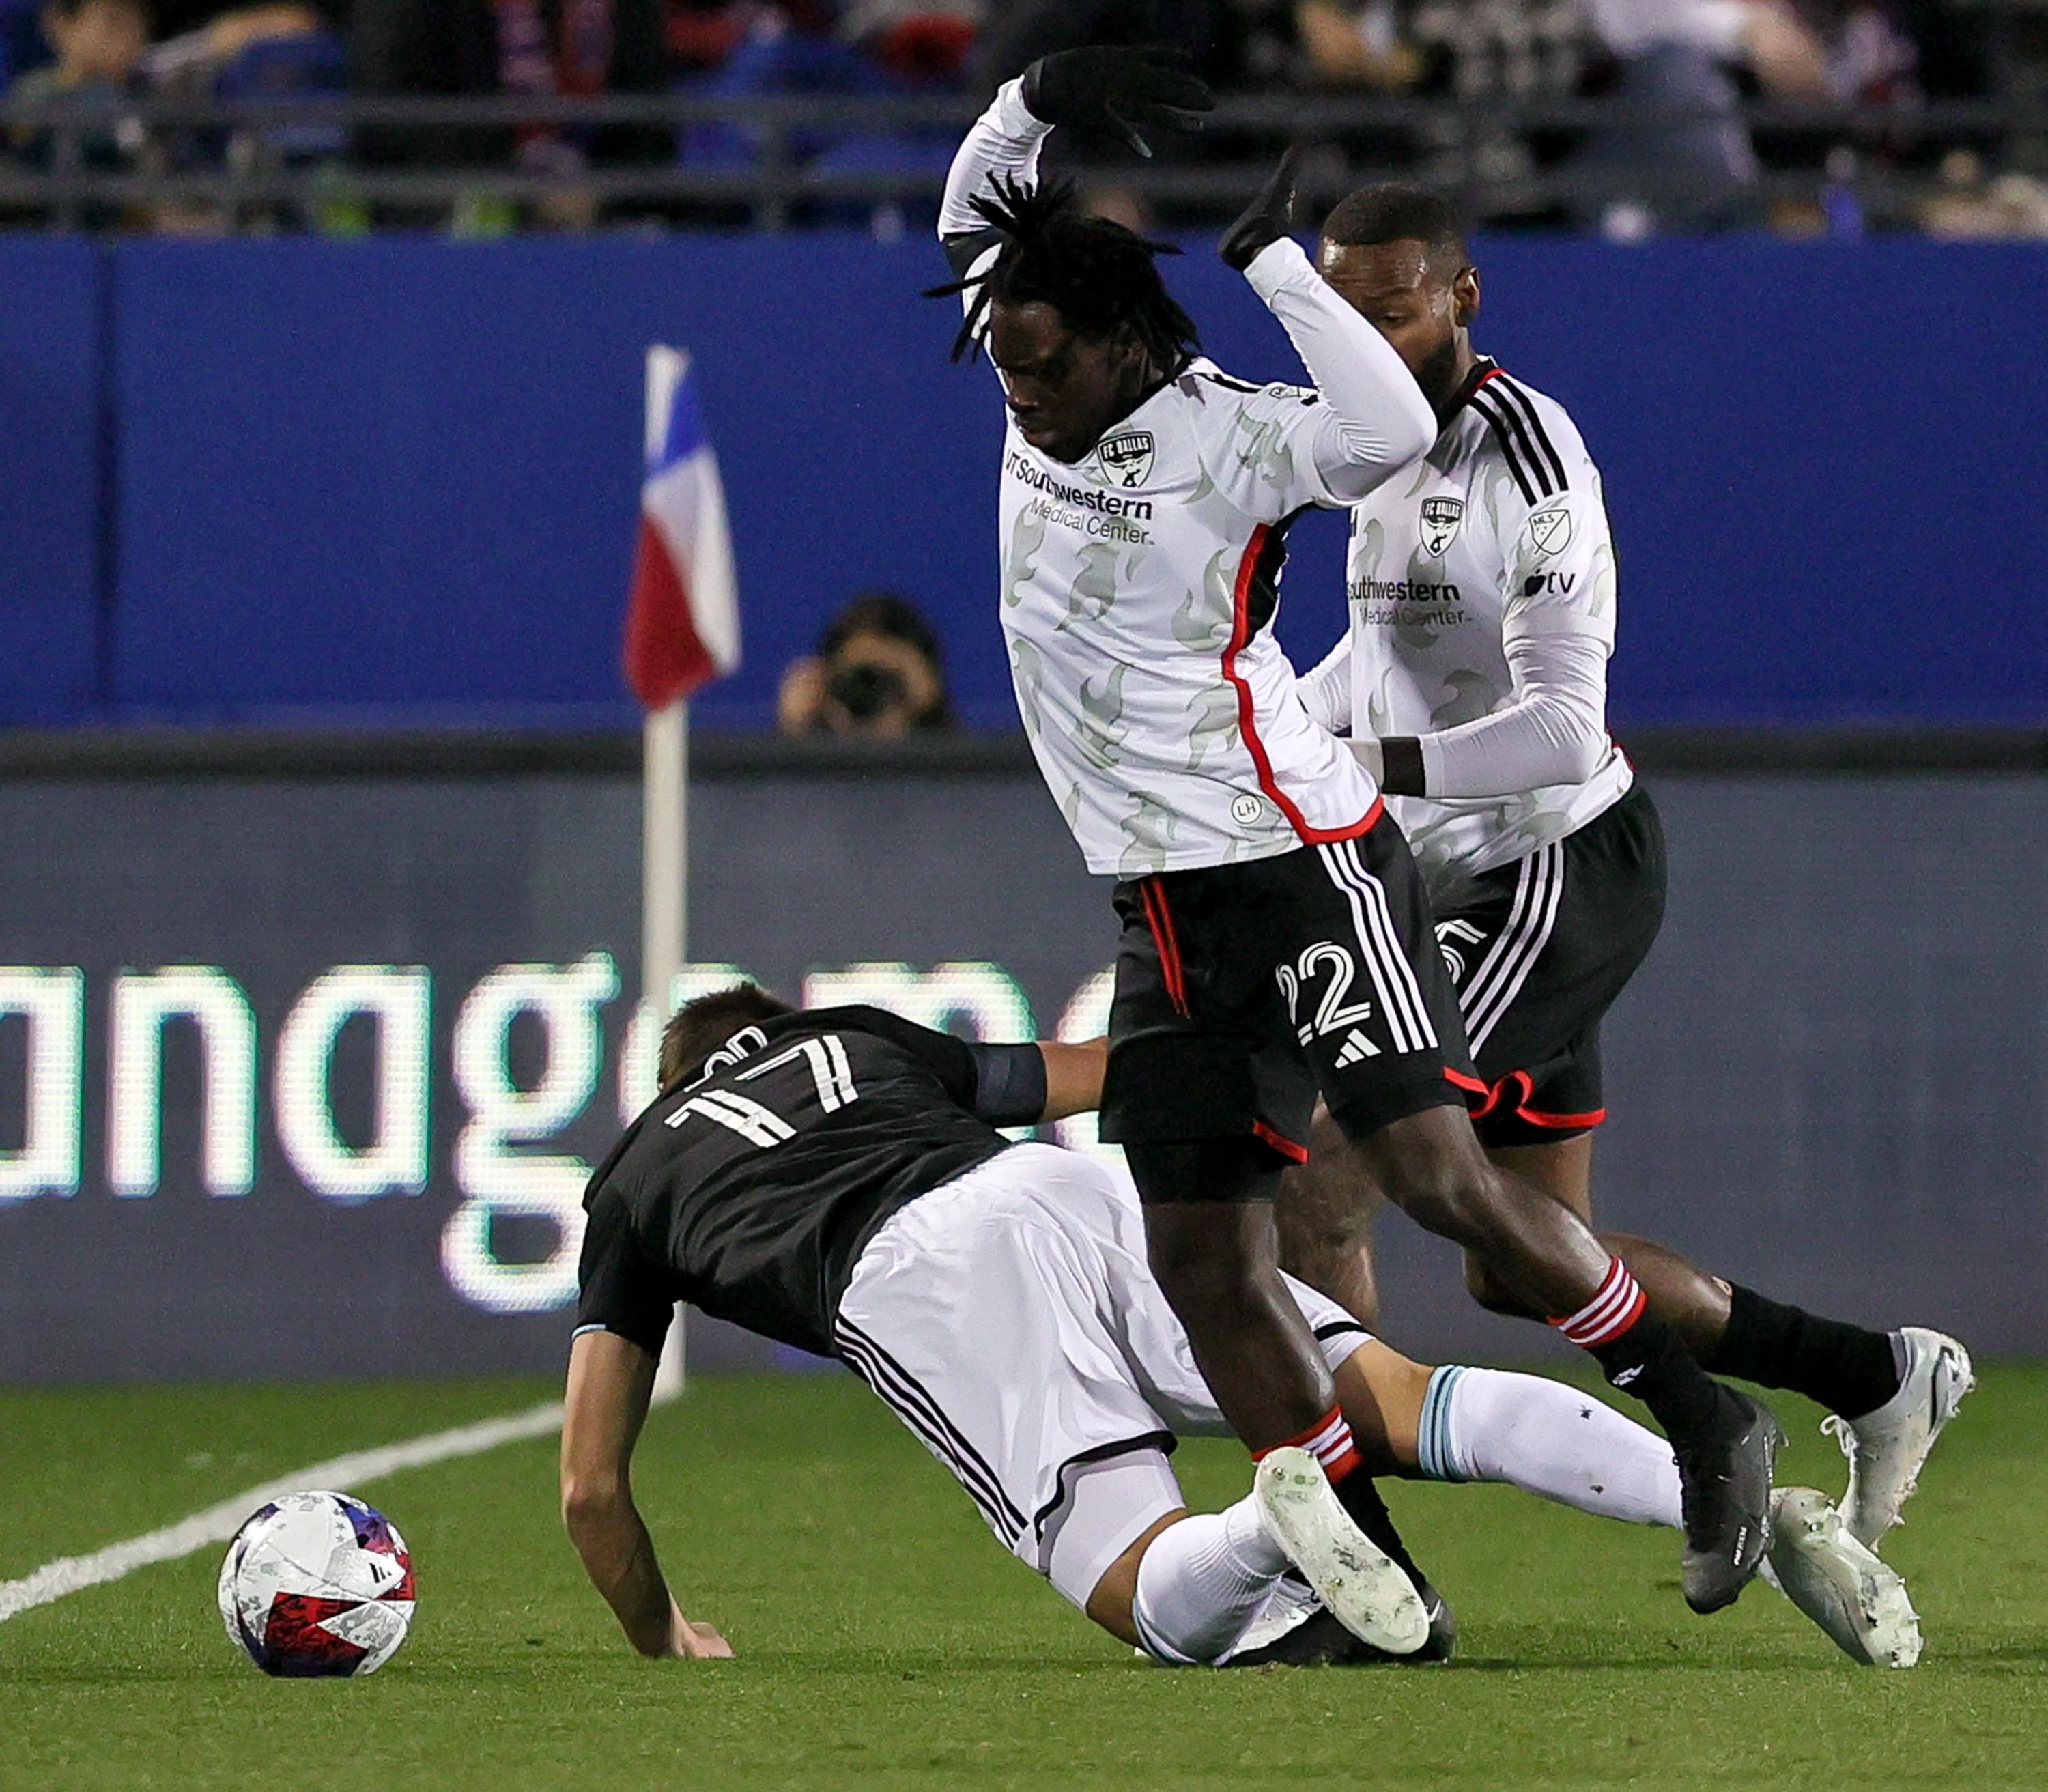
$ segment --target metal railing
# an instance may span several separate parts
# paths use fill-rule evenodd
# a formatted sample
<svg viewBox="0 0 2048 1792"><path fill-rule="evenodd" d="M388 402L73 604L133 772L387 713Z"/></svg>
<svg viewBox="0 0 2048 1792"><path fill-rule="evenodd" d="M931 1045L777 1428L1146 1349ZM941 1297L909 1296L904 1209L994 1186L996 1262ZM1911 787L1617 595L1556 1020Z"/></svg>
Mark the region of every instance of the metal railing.
<svg viewBox="0 0 2048 1792"><path fill-rule="evenodd" d="M506 208L537 207L572 194L612 218L710 216L775 230L828 213L931 206L943 186L943 161L931 149L964 132L979 108L965 98L713 97L680 94L570 99L297 98L226 102L170 94L111 103L78 97L0 101L0 223L115 228L165 208L213 208L229 230L267 219L304 224L340 201L373 218L420 219L486 200ZM1361 180L1407 173L1453 191L1476 217L1592 213L1616 201L1682 204L1701 196L1699 174L1656 165L1590 166L1556 148L1623 129L1634 143L1710 122L1737 121L1766 145L1789 146L1739 191L1752 201L1816 200L1845 192L1873 218L1902 218L1939 185L1934 165L1946 149L1970 149L1992 166L2048 166L2048 108L2031 97L1886 107L1759 102L1732 114L1569 98L1433 99L1325 95L1228 97L1201 137L1151 161L1078 165L1075 171L1127 189L1169 218L1194 223L1227 216L1247 199L1284 142L1313 145L1304 180L1311 201L1329 201ZM510 134L545 129L578 138L623 129L665 137L712 125L743 133L752 154L742 165L702 165L657 147L648 160L603 159L576 167L526 165L504 150ZM409 134L475 134L474 163L417 166L393 158ZM855 134L900 145L855 169L819 162L806 146ZM131 146L124 166L93 166L91 145L110 137ZM5 145L41 142L33 161Z"/></svg>

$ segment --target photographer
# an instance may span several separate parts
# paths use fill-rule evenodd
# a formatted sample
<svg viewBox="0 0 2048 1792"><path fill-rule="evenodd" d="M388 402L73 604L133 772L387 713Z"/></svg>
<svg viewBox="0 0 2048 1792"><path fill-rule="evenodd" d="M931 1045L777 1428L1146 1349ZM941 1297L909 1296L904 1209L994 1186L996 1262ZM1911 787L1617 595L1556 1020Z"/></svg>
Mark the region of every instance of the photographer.
<svg viewBox="0 0 2048 1792"><path fill-rule="evenodd" d="M901 739L910 734L952 728L956 723L947 695L937 636L916 607L897 594L878 591L860 594L844 607L826 626L816 655L793 661L784 675L778 700L778 727L789 736L819 734L875 739Z"/></svg>

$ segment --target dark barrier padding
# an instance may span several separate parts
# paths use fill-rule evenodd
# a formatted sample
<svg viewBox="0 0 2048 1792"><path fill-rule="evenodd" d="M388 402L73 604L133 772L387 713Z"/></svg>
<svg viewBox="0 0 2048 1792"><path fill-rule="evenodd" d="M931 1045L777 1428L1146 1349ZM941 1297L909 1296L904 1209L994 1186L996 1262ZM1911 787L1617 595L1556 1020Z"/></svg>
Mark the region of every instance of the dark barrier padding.
<svg viewBox="0 0 2048 1792"><path fill-rule="evenodd" d="M97 696L96 613L99 601L103 258L92 246L72 239L0 235L0 721L54 722L89 712Z"/></svg>
<svg viewBox="0 0 2048 1792"><path fill-rule="evenodd" d="M6 245L14 268L47 252L65 273L37 275L29 306L0 313L0 381L27 380L85 310L96 254L112 272L119 456L109 489L118 534L107 716L432 726L454 718L576 727L627 720L615 662L638 481L643 347L662 337L695 349L731 498L748 642L746 667L701 705L715 726L765 721L778 673L839 602L863 585L898 586L939 619L964 709L977 722L1006 722L1010 702L995 614L994 509L999 405L987 369L946 366L954 313L915 294L942 270L929 242L708 235L469 244L423 239ZM1482 346L1572 408L1604 471L1623 569L1614 710L1619 725L2041 723L2048 720L2048 609L2036 600L2048 538L2034 448L2048 405L2048 359L2034 351L2048 306L2048 250L1893 241L1809 245L1732 238L1622 248L1591 241L1501 238L1483 242ZM77 600L92 541L75 354L52 432L9 428L0 551L22 560L3 601L60 611L69 630L61 677L0 675L0 720L83 714ZM1257 377L1297 377L1285 338L1243 285L1199 242L1167 271L1224 365ZM1340 625L1340 524L1322 516L1301 524L1280 630L1297 658L1317 655Z"/></svg>
<svg viewBox="0 0 2048 1792"><path fill-rule="evenodd" d="M532 776L419 781L30 782L0 785L0 894L11 964L0 969L0 1379L346 1375L553 1367L565 1342L569 1243L555 1226L638 1089L623 1068L638 902L638 793L624 778ZM1598 1150L1603 1215L1697 1252L1710 1267L1860 1320L1947 1325L1984 1351L2048 1352L2048 977L2039 892L2048 885L2048 780L2038 776L1660 779L1674 880L1666 932L1608 1030L1611 1121ZM1109 913L1035 780L983 777L707 779L692 794L696 952L823 999L876 999L995 1037L1100 1029ZM1546 1348L1541 1333L1472 1307L1446 1252L1384 1220L1389 1335L1420 1353L1513 1359ZM704 1360L770 1360L721 1334L704 1338Z"/></svg>

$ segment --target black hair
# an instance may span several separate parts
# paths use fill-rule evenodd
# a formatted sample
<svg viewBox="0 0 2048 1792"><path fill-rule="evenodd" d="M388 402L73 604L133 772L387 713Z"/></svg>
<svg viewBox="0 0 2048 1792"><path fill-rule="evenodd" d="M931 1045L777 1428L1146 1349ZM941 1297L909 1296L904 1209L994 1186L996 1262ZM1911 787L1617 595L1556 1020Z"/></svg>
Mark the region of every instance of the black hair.
<svg viewBox="0 0 2048 1792"><path fill-rule="evenodd" d="M661 1086L666 1091L694 1075L712 1053L747 1026L793 1014L797 1010L754 982L743 981L695 999L677 1010L663 1029L660 1058Z"/></svg>
<svg viewBox="0 0 2048 1792"><path fill-rule="evenodd" d="M976 351L991 302L1044 303L1054 309L1072 332L1098 342L1128 328L1156 366L1172 375L1200 351L1197 327L1168 292L1155 265L1158 255L1179 254L1174 245L1145 239L1121 224L1086 212L1071 181L1050 178L1034 189L999 173L991 194L976 196L972 204L1001 245L987 270L927 291L927 297L974 293L951 355L956 362Z"/></svg>
<svg viewBox="0 0 2048 1792"><path fill-rule="evenodd" d="M859 593L837 611L826 625L818 650L820 658L830 659L855 635L864 633L877 634L910 646L938 670L942 664L941 642L928 619L913 604L898 593L880 589Z"/></svg>
<svg viewBox="0 0 2048 1792"><path fill-rule="evenodd" d="M1402 183L1384 183L1358 188L1338 203L1325 219L1321 233L1325 239L1339 245L1363 246L1413 240L1422 242L1435 258L1449 259L1461 267L1469 262L1469 251L1458 214L1446 197L1428 188Z"/></svg>

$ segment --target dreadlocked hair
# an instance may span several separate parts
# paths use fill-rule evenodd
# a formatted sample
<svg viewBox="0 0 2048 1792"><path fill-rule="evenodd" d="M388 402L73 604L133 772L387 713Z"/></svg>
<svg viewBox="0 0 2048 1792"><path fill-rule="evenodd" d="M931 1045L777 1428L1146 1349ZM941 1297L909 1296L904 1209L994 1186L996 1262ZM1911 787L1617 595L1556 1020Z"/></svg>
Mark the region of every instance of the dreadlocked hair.
<svg viewBox="0 0 2048 1792"><path fill-rule="evenodd" d="M1119 223L1086 213L1071 181L1052 178L1034 189L999 173L991 194L976 196L971 203L1002 246L985 271L926 291L928 298L973 294L952 351L952 361L971 358L978 350L991 303L1043 303L1053 308L1074 334L1097 342L1128 328L1154 363L1170 375L1200 351L1197 327L1168 292L1154 263L1156 256L1181 253L1173 244L1146 240Z"/></svg>

